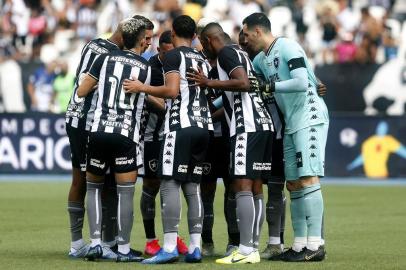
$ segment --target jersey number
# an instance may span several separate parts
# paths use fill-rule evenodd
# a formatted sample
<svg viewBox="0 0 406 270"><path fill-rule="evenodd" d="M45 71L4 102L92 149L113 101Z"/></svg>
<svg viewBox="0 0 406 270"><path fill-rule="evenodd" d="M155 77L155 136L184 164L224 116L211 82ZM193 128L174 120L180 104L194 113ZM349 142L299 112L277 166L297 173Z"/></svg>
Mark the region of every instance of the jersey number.
<svg viewBox="0 0 406 270"><path fill-rule="evenodd" d="M129 93L125 93L123 87L119 89L119 81L117 77L113 75L112 75L108 77L108 80L110 84L110 93L108 101L108 107L112 109L115 109L115 104L117 109L118 108L126 110L131 110L132 108L131 104L135 97L131 94Z"/></svg>

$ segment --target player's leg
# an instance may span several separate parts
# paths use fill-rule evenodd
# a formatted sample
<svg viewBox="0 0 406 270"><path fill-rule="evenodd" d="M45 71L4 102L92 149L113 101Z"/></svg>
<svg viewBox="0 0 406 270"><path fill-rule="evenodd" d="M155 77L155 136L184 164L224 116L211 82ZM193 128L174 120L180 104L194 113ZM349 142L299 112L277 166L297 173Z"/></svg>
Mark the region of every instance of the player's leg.
<svg viewBox="0 0 406 270"><path fill-rule="evenodd" d="M191 144L190 159L188 165L188 177L182 185L183 192L188 206L188 210L187 214L188 218L189 236L190 242L188 252L185 257L185 262L193 263L200 262L202 258L201 251L201 245L200 241L202 232L204 213L204 208L203 206L200 188L200 183L202 179L203 171L203 163L206 157L207 148L209 144L209 132L204 129L194 127L185 129L185 136L190 137L191 139ZM212 206L214 197L211 203Z"/></svg>
<svg viewBox="0 0 406 270"><path fill-rule="evenodd" d="M86 155L87 133L76 128L72 128L68 124L66 128L68 136L70 142L72 166L72 180L68 197L68 211L70 223L71 241L71 247L69 252L69 256L75 258L81 258L87 253L88 246L83 239L82 233L85 210L84 205L84 201L86 193Z"/></svg>
<svg viewBox="0 0 406 270"><path fill-rule="evenodd" d="M186 138L181 144L183 148L176 147L179 142L178 137L182 130L166 133L165 135L159 156L158 170L158 174L161 179L160 188L161 210L161 215L164 233L163 246L161 250L154 256L143 261L143 264L156 264L173 262L178 260L179 256L177 245L178 229L180 220L181 206L180 194L181 182L174 179L178 178L183 179L187 174L187 165L189 161L187 155L183 155L183 149L187 154L190 150L190 139Z"/></svg>
<svg viewBox="0 0 406 270"><path fill-rule="evenodd" d="M134 198L135 184L137 177L138 164L134 157L137 157L138 145L128 138L122 138L122 136L118 136L120 140L114 139L114 152L113 159L114 169L117 186L118 203L117 212L117 218L118 238L117 243L118 245L117 262L141 261L143 258L130 249L130 245L131 233L133 225L134 211L133 212Z"/></svg>
<svg viewBox="0 0 406 270"><path fill-rule="evenodd" d="M155 200L159 190L160 183L159 179L150 178L144 177L143 182L141 198L140 206L142 215L143 222L145 235L147 240L145 247L144 253L148 255L153 256L159 251L160 247L156 236L155 229L155 209L156 205Z"/></svg>
<svg viewBox="0 0 406 270"><path fill-rule="evenodd" d="M214 244L213 240L212 233L214 222L214 202L217 183L215 179L208 179L202 181L201 186L201 193L204 211L203 225L202 232L202 252L204 256L214 256Z"/></svg>
<svg viewBox="0 0 406 270"><path fill-rule="evenodd" d="M217 184L217 177L215 167L215 156L216 152L215 149L216 145L214 136L210 136L210 138L206 156L205 161L202 165L202 171L203 175L201 185L200 183L201 192L201 196L203 204L204 212L203 224L202 233L202 256L214 256L214 244L213 240L212 233L214 222L214 203L215 195Z"/></svg>
<svg viewBox="0 0 406 270"><path fill-rule="evenodd" d="M272 155L272 168L271 175L267 182L268 192L268 199L266 207L266 218L268 225L268 235L269 237L267 246L261 254L261 258L272 260L279 260L283 251L283 246L281 234L283 234L284 228L284 222L285 208L284 190L285 184L283 157L283 139L276 139L276 136L273 136Z"/></svg>
<svg viewBox="0 0 406 270"><path fill-rule="evenodd" d="M117 209L118 199L117 194L116 183L114 174L108 169L105 179L102 194L102 244L103 252L102 259L116 260L117 256L116 251L117 253Z"/></svg>
<svg viewBox="0 0 406 270"><path fill-rule="evenodd" d="M233 251L237 250L240 243L240 234L238 226L236 208L237 208L236 201L235 193L232 186L232 180L229 178L223 178L225 188L224 199L224 205L225 210L224 210L227 223L228 241L225 256L230 256Z"/></svg>
<svg viewBox="0 0 406 270"><path fill-rule="evenodd" d="M142 173L143 173L143 182L141 198L140 205L145 233L147 241L145 246L144 253L148 255L153 256L160 250L160 246L157 239L155 231L155 211L156 205L155 200L158 193L160 185L160 181L157 176L158 162L161 142L145 142L145 147L143 153L144 158L143 159L144 161Z"/></svg>
<svg viewBox="0 0 406 270"><path fill-rule="evenodd" d="M298 179L298 166L301 166L301 160L297 159L297 151L294 142L292 134L285 134L283 144L284 148L285 170L285 177L288 182L287 187L290 192L291 203L290 206L291 214L291 218L294 235L294 239L293 244L291 249L284 253L282 260L299 260L299 257L303 257L301 253L306 246L307 242L307 226L305 212L304 213L303 195L301 190L294 191L290 189L289 183L293 182Z"/></svg>
<svg viewBox="0 0 406 270"><path fill-rule="evenodd" d="M101 195L103 188L106 169L109 165L108 162L110 153L110 149L106 143L105 134L96 132L89 135L89 140L87 156L87 170L86 174L87 184L87 195L86 200L88 221L89 225L90 241L91 239L90 247L85 257L89 260L94 260L102 257L101 237L102 225L102 212ZM104 149L100 151L100 145L105 145Z"/></svg>
<svg viewBox="0 0 406 270"><path fill-rule="evenodd" d="M254 233L255 239L259 239L260 229L262 223L264 219L264 206L263 201L261 176L264 164L263 163L264 150L267 141L267 137L256 133L242 133L231 138L231 148L232 152L231 157L231 177L235 178L233 186L236 196L237 214L240 236L240 241L238 251L225 258L216 260L217 263L227 264L240 263L256 263L260 261L259 253L254 248Z"/></svg>
<svg viewBox="0 0 406 270"><path fill-rule="evenodd" d="M325 256L325 252L321 242L321 236L323 216L324 206L320 183L319 176L324 176L324 155L328 126L322 125L317 125L302 130L294 134L293 138L297 151L296 155L297 159L298 175L301 178L297 181L288 181L287 186L291 193L292 204L300 203L296 210L300 209L300 214L304 220L306 237L303 241L302 245L296 247L296 252L302 247L303 258L299 260L308 261L314 261L323 260ZM305 248L301 246L306 242Z"/></svg>

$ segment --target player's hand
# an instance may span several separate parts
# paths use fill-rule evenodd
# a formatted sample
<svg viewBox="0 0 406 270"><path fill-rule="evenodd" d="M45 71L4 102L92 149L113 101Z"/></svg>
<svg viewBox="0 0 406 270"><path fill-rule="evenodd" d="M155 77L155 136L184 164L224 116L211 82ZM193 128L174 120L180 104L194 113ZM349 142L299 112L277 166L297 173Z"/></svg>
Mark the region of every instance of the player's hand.
<svg viewBox="0 0 406 270"><path fill-rule="evenodd" d="M193 81L195 81L195 83L189 86L194 86L207 87L210 80L205 76L201 68L199 67L198 66L198 70L192 68L191 71L192 72L187 72L187 79Z"/></svg>
<svg viewBox="0 0 406 270"><path fill-rule="evenodd" d="M127 79L125 79L123 83L123 87L126 93L137 93L141 92L144 87L144 84L138 80L136 79L131 80Z"/></svg>
<svg viewBox="0 0 406 270"><path fill-rule="evenodd" d="M317 85L317 92L320 97L321 95L321 97L326 95L327 91L327 88L320 80Z"/></svg>

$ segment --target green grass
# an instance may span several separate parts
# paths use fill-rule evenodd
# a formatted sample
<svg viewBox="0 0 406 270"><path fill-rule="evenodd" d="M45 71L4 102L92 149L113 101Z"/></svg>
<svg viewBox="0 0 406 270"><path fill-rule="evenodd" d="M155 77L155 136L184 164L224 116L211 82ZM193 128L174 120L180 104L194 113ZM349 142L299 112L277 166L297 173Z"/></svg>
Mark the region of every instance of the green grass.
<svg viewBox="0 0 406 270"><path fill-rule="evenodd" d="M326 234L328 257L324 262L295 264L265 261L255 265L232 266L232 269L299 269L406 269L406 206L405 199L406 187L324 186ZM205 258L203 264L191 265L183 263L161 266L143 266L139 264L119 264L108 262L91 263L78 260L69 260L66 255L69 247L69 233L66 206L68 183L0 183L0 269L137 269L211 269L224 269L228 266L215 265L214 258ZM220 255L225 248L227 235L222 210L222 199L220 193L223 189L221 184L216 198L214 238L217 250ZM132 246L138 249L143 249L144 235L139 212L139 185L137 185L135 213L135 220L132 237ZM184 212L180 231L182 235L187 236L186 215ZM291 224L287 223L287 243L291 243L292 235ZM264 224L261 243L261 247L265 246L267 230L266 224ZM157 233L161 235L160 217L157 218ZM83 236L87 236L87 223Z"/></svg>

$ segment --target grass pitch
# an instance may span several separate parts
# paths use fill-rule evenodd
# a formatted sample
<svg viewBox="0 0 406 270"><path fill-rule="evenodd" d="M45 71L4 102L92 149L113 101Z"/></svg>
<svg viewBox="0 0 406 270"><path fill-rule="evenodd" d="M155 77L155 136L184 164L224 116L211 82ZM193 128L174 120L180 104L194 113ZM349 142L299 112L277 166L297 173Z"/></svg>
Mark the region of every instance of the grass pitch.
<svg viewBox="0 0 406 270"><path fill-rule="evenodd" d="M252 265L230 266L230 269L326 269L406 269L406 217L405 186L394 187L344 186L327 185L322 189L325 201L326 245L328 256L324 262L292 264L288 263L263 261L259 264ZM70 239L68 217L66 208L69 183L48 183L40 182L4 183L0 184L0 269L149 269L208 269L212 270L229 268L214 263L215 258L205 258L202 264L192 265L181 262L169 265L145 266L136 263L120 264L112 262L88 262L68 259L67 255ZM213 235L219 256L224 252L227 234L222 209L222 197L223 187L219 184L215 209L216 217ZM132 247L142 250L145 238L139 210L140 188L138 183L135 201L135 219L132 237ZM288 212L286 230L287 246L292 242L292 231ZM187 240L186 214L184 206L180 231ZM265 246L267 229L265 222L262 233L261 249ZM163 235L159 213L156 222L158 235ZM88 237L86 222L84 236Z"/></svg>

